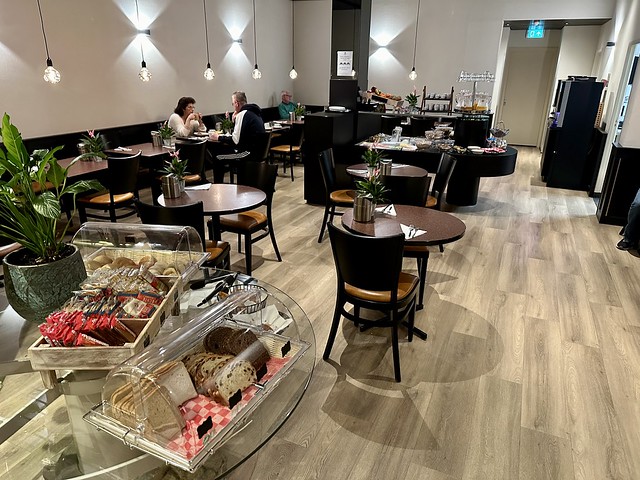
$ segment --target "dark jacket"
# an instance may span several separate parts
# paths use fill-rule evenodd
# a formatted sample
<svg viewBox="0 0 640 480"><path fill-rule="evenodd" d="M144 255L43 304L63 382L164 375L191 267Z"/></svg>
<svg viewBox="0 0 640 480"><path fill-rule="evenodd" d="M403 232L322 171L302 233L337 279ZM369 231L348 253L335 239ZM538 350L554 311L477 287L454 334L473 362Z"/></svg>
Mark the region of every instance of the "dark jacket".
<svg viewBox="0 0 640 480"><path fill-rule="evenodd" d="M259 106L255 104L246 104L241 108L240 112L244 111L240 133L240 138L237 147L238 151L251 151L258 137L265 133L264 124L261 114L261 110Z"/></svg>

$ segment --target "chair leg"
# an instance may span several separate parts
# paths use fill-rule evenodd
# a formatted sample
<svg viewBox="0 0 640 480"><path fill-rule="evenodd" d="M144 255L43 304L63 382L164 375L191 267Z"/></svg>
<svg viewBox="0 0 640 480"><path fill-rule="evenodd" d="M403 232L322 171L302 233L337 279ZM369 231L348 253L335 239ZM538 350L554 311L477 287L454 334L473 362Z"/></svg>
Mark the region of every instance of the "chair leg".
<svg viewBox="0 0 640 480"><path fill-rule="evenodd" d="M290 153L289 159L290 165L290 172L291 180L293 183L294 179L294 171L293 167L294 163L294 154L292 150Z"/></svg>
<svg viewBox="0 0 640 480"><path fill-rule="evenodd" d="M325 208L325 210L320 232L318 239L318 243L322 243L324 232L328 221L330 209L331 208L328 204Z"/></svg>
<svg viewBox="0 0 640 480"><path fill-rule="evenodd" d="M250 276L252 272L252 249L251 234L247 234L245 237L245 256L246 270L246 274Z"/></svg>
<svg viewBox="0 0 640 480"><path fill-rule="evenodd" d="M110 205L109 210L109 214L111 222L115 223L117 222L116 211L114 206L112 205Z"/></svg>
<svg viewBox="0 0 640 480"><path fill-rule="evenodd" d="M238 253L242 253L241 244L242 240L242 236L239 232L237 235L238 251Z"/></svg>
<svg viewBox="0 0 640 480"><path fill-rule="evenodd" d="M269 234L271 238L272 244L276 254L276 256L279 262L281 262L282 258L277 245L275 235L271 218L271 216L269 216L268 220L268 224Z"/></svg>
<svg viewBox="0 0 640 480"><path fill-rule="evenodd" d="M392 344L393 356L394 368L395 380L400 383L401 380L400 365L399 352L398 329L397 323L394 323L392 329ZM397 315L397 311L396 313L391 315Z"/></svg>
<svg viewBox="0 0 640 480"><path fill-rule="evenodd" d="M415 313L416 310L415 299L412 302L411 309L409 313L408 328L408 342L412 342L414 333Z"/></svg>
<svg viewBox="0 0 640 480"><path fill-rule="evenodd" d="M87 218L86 211L85 207L80 205L78 207L78 212L81 225L82 224L86 222L87 222Z"/></svg>
<svg viewBox="0 0 640 480"><path fill-rule="evenodd" d="M442 244L440 244L439 247L440 252L444 252L444 245Z"/></svg>
<svg viewBox="0 0 640 480"><path fill-rule="evenodd" d="M333 319L326 345L323 355L323 359L326 360L328 359L336 336L340 320L341 314L341 303L339 297L336 302Z"/></svg>

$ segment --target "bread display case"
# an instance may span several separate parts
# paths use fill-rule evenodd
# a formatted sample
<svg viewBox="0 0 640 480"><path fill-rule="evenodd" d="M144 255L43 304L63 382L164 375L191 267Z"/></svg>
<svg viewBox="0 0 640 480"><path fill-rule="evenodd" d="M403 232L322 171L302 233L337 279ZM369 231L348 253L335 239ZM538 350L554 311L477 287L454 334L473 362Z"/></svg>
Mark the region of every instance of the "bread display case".
<svg viewBox="0 0 640 480"><path fill-rule="evenodd" d="M52 313L40 327L41 337L27 350L33 370L53 372L60 369L83 370L110 370L148 345L158 332L168 316L176 312L181 288L208 258L208 253L202 251L202 243L196 230L190 227L89 222L82 225L72 240L81 253L89 276L80 286L80 290L57 311Z"/></svg>
<svg viewBox="0 0 640 480"><path fill-rule="evenodd" d="M102 390L102 401L84 416L85 420L129 445L182 469L193 472L223 443L251 422L252 412L268 398L280 382L287 377L311 345L297 336L293 327L294 312L274 294L262 287L246 283L228 288L228 295L219 296L220 300L195 316L181 327L158 340L111 371L107 377ZM281 320L276 323L282 327L274 329L265 320L269 317L273 321L274 312Z"/></svg>

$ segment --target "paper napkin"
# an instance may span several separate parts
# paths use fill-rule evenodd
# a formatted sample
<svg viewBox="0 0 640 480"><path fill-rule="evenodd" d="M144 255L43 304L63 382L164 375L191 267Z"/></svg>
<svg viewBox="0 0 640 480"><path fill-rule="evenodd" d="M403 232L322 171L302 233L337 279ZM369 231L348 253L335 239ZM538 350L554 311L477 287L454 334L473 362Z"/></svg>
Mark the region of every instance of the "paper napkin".
<svg viewBox="0 0 640 480"><path fill-rule="evenodd" d="M375 209L377 212L381 212L383 214L393 216L397 216L397 213L393 204L390 204L384 207L378 207Z"/></svg>
<svg viewBox="0 0 640 480"><path fill-rule="evenodd" d="M412 226L408 226L401 223L400 225L403 233L404 233L405 237L406 240L411 239L424 234L426 233L426 231L418 229Z"/></svg>
<svg viewBox="0 0 640 480"><path fill-rule="evenodd" d="M211 183L206 183L201 185L187 186L185 188L186 191L191 190L209 190L211 186Z"/></svg>

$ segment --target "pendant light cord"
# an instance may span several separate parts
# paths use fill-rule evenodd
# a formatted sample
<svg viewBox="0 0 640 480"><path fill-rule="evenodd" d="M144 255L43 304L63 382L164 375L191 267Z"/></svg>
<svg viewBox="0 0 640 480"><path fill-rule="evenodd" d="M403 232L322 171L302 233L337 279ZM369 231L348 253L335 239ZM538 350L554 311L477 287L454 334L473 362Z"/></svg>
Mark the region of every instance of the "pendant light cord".
<svg viewBox="0 0 640 480"><path fill-rule="evenodd" d="M295 3L293 0L291 1L292 7L292 16L291 14L292 22L292 65L294 65L295 61Z"/></svg>
<svg viewBox="0 0 640 480"><path fill-rule="evenodd" d="M418 0L417 10L416 23L415 33L414 42L413 63L412 67L415 67L416 52L417 46L418 28L419 20L420 4L421 0Z"/></svg>
<svg viewBox="0 0 640 480"><path fill-rule="evenodd" d="M354 57L353 59L354 64L355 62L355 49L356 29L356 10L354 7L353 12L353 29L352 48Z"/></svg>
<svg viewBox="0 0 640 480"><path fill-rule="evenodd" d="M135 0L136 11L137 23L137 28L140 28L140 20L138 4L138 0ZM143 63L145 62L143 49L142 42L140 42L141 58Z"/></svg>
<svg viewBox="0 0 640 480"><path fill-rule="evenodd" d="M207 18L206 5L205 0L203 0L204 19L205 27L205 35L206 45L207 59L207 63L210 64L209 48L208 33L208 25Z"/></svg>
<svg viewBox="0 0 640 480"><path fill-rule="evenodd" d="M255 65L259 64L258 63L257 58L257 48L256 27L256 9L255 0L253 0L252 5L253 3L253 20L254 40L254 55Z"/></svg>
<svg viewBox="0 0 640 480"><path fill-rule="evenodd" d="M41 9L40 0L37 0L37 4L39 12L39 14L41 22L41 27L45 46L46 56L47 54L47 59L50 60L50 57L48 49L48 44L45 32L43 17Z"/></svg>

